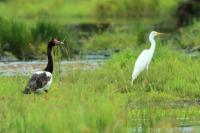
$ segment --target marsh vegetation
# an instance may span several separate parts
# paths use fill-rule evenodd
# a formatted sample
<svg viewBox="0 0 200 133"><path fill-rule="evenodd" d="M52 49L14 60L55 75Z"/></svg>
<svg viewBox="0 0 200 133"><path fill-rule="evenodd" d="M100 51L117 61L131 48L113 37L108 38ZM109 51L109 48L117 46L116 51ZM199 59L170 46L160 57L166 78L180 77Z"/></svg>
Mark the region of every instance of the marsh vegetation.
<svg viewBox="0 0 200 133"><path fill-rule="evenodd" d="M4 0L0 2L0 55L5 56L10 55L15 56L20 60L41 59L45 59L46 47L46 42L52 37L56 37L60 39L65 39L65 44L61 50L57 49L54 50L55 68L53 83L48 94L30 95L23 95L22 91L26 84L29 76L17 74L13 76L0 76L0 132L38 132L97 133L166 133L170 132L179 133L191 133L200 131L200 104L200 59L199 55L200 39L200 21L197 19L192 20L188 26L176 29L176 15L175 13L180 1L168 0L164 3L158 0L142 0L139 2L135 0L105 0L101 1L93 0L61 0L57 1L53 0L33 0L30 2L23 0ZM133 66L137 57L142 50L149 47L148 35L151 30L157 30L169 33L167 36L156 39L157 45L154 57L148 72L143 72L135 82L133 86L130 85ZM112 56L93 69L89 67L85 70L83 64L79 64L61 67L60 60L67 60L82 59L82 56L91 53L108 53ZM86 31L78 27L83 24L94 24L98 27L101 23L110 25L104 29L100 27L94 30Z"/></svg>

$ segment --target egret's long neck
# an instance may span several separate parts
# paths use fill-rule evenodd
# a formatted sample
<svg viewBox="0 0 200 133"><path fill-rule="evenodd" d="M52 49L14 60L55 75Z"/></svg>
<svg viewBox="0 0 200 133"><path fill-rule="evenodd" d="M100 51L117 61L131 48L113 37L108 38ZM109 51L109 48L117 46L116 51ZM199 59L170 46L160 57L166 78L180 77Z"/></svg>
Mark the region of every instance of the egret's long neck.
<svg viewBox="0 0 200 133"><path fill-rule="evenodd" d="M52 46L48 46L47 50L48 62L48 63L45 69L44 70L49 72L52 73L53 73L53 59L51 54L52 48Z"/></svg>
<svg viewBox="0 0 200 133"><path fill-rule="evenodd" d="M153 52L154 53L156 45L156 43L154 37L155 36L150 36L149 38L151 45L151 46L149 50Z"/></svg>

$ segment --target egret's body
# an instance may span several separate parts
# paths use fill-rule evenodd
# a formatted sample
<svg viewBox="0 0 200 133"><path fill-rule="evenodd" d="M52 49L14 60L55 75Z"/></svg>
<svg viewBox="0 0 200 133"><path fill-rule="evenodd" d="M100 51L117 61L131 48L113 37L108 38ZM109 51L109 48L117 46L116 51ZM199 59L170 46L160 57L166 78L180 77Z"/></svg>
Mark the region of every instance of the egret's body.
<svg viewBox="0 0 200 133"><path fill-rule="evenodd" d="M164 33L160 33L153 31L152 31L149 36L150 44L151 42L151 47L149 49L143 50L137 59L135 63L134 69L132 75L132 82L131 82L133 85L133 81L137 78L140 73L146 69L148 72L148 68L153 56L155 50L156 44L154 37L157 35L163 34Z"/></svg>

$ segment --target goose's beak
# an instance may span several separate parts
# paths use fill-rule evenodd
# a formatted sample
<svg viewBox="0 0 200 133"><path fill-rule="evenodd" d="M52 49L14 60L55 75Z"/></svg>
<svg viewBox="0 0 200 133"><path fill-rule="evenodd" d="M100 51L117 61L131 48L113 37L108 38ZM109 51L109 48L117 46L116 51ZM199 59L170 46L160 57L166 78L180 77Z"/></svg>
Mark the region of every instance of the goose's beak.
<svg viewBox="0 0 200 133"><path fill-rule="evenodd" d="M162 35L166 35L166 33L156 32L156 36Z"/></svg>
<svg viewBox="0 0 200 133"><path fill-rule="evenodd" d="M55 44L60 45L65 43L61 41L57 41Z"/></svg>

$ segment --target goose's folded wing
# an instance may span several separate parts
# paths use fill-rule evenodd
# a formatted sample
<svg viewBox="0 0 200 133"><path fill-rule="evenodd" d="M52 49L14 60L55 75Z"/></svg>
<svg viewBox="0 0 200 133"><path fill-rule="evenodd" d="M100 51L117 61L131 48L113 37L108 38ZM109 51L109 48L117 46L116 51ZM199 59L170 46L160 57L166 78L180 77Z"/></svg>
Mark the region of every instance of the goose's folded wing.
<svg viewBox="0 0 200 133"><path fill-rule="evenodd" d="M51 78L51 74L48 73L50 72L40 71L42 72L37 72L33 74L29 81L27 85L28 88L34 91L41 88L45 87L50 80Z"/></svg>

